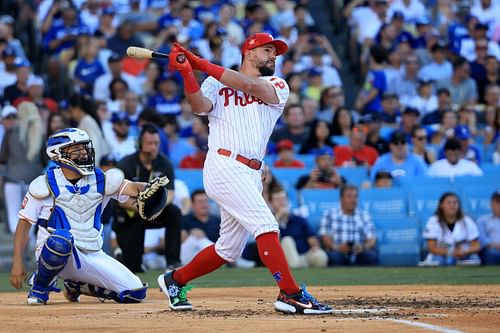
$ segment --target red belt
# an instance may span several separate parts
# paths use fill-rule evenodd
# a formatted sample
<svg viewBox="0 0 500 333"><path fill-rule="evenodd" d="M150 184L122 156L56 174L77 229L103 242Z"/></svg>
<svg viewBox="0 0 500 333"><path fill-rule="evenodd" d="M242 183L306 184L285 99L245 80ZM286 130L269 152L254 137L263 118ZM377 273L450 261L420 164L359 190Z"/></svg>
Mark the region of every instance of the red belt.
<svg viewBox="0 0 500 333"><path fill-rule="evenodd" d="M239 162L247 166L252 169L256 170L260 170L263 162L257 159L249 159L239 154L238 154L235 159ZM229 157L232 155L232 152L229 150L221 148L220 147L217 151L218 154Z"/></svg>

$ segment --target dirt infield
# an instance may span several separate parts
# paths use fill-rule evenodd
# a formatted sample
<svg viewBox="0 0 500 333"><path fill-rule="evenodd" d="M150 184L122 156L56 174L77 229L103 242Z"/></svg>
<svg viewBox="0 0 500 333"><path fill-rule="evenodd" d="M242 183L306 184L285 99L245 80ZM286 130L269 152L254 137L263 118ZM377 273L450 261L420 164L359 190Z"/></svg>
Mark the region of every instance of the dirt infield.
<svg viewBox="0 0 500 333"><path fill-rule="evenodd" d="M195 288L190 294L190 301L196 306L194 311L185 313L168 311L166 300L158 289L150 289L147 301L141 304L117 304L112 302L100 303L97 299L82 297L81 303L69 304L61 294L52 294L50 304L46 306L30 307L25 304L26 293L0 293L0 332L148 332L302 332L428 332L432 331L449 332L500 332L500 285L468 286L411 286L310 287L310 292L336 307L334 315L312 316L288 316L274 312L272 305L277 293L275 288Z"/></svg>

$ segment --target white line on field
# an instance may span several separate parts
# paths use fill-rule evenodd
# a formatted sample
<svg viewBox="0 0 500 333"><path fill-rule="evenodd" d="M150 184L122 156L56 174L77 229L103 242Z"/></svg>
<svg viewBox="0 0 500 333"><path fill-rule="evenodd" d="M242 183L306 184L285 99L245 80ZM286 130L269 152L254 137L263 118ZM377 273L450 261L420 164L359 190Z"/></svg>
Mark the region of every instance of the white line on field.
<svg viewBox="0 0 500 333"><path fill-rule="evenodd" d="M434 331L445 333L465 333L463 332L458 330L452 329L446 327L429 324L414 321L398 319L384 319L386 320L398 323L405 324L411 326L423 328Z"/></svg>

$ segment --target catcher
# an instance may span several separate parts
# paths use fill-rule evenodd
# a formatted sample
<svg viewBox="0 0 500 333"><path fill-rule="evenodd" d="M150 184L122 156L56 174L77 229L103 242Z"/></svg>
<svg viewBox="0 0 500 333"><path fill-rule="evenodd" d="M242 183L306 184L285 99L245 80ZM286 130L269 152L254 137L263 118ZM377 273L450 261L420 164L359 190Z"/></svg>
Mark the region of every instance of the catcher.
<svg viewBox="0 0 500 333"><path fill-rule="evenodd" d="M56 286L58 277L64 278L64 295L71 302L78 302L81 294L123 303L138 303L146 298L147 286L135 275L123 265L102 251L102 227L100 219L102 211L111 198L122 202L135 199L140 214L146 219L152 219L160 214L166 201L167 193L165 186L169 180L165 177L155 179L148 184L128 181L119 169L110 169L105 173L94 166L94 152L91 140L85 131L75 128L68 128L57 132L49 137L46 151L49 157L58 166L51 169L31 182L18 215L19 219L14 238L14 255L10 279L11 285L18 289L22 287L26 274L23 261L24 251L31 227L36 224L38 228L35 253L38 267L29 280L30 288L27 301L28 305L43 305L47 303L50 291L60 291Z"/></svg>

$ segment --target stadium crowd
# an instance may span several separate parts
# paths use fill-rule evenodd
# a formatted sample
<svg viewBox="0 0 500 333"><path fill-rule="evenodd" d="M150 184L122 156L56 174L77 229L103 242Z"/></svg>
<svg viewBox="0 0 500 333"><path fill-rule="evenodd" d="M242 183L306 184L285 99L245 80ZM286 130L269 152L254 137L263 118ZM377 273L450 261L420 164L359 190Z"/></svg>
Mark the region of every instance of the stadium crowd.
<svg viewBox="0 0 500 333"><path fill-rule="evenodd" d="M479 184L500 173L500 4L498 0L380 0L324 1L329 20L321 23L333 27L343 46L334 45L309 9L310 1L174 0L21 0L3 2L0 6L0 128L2 176L8 229L13 233L27 184L49 166L45 151L46 138L57 130L70 126L84 129L93 141L97 165L118 164L121 159L136 152L139 133L146 123L156 124L161 141L160 150L177 170L202 168L207 149L208 123L206 117L195 116L184 98L181 76L168 70L168 60L138 60L125 56L127 46L141 46L166 53L178 42L210 61L229 68L238 68L241 58L240 47L246 37L255 32L266 32L287 42L290 51L276 60L276 75L285 78L290 88L288 104L271 137L265 161L275 177L266 184L265 196L279 220L288 259L295 267L347 264L377 264L376 233L369 214L357 208L357 194L364 189L396 187L413 178L479 176ZM422 224L421 237L427 241L426 252L440 256L440 264L455 263L443 258L468 259L480 253L484 263L500 263L500 192L494 192L491 213L480 218L479 229L470 217L464 218L459 196L452 193L442 197ZM198 188L186 188L187 179L177 177L175 183L176 203L183 215L182 247L191 252L179 256L193 256L195 250L214 241L214 216L206 202L206 195ZM307 224L308 213L301 210L301 189L338 189L340 193L340 208L325 211L317 230ZM163 268L153 253L164 250L164 231L146 230L146 268ZM298 168L304 171L292 186L280 184L280 168ZM351 103L347 103L343 82L353 76L362 87ZM341 170L361 167L367 170L366 178L354 187ZM459 237L454 225L459 222L477 229ZM120 256L120 246L112 235L106 250ZM253 260L251 242L243 255ZM253 262L240 261L241 266L253 266Z"/></svg>

